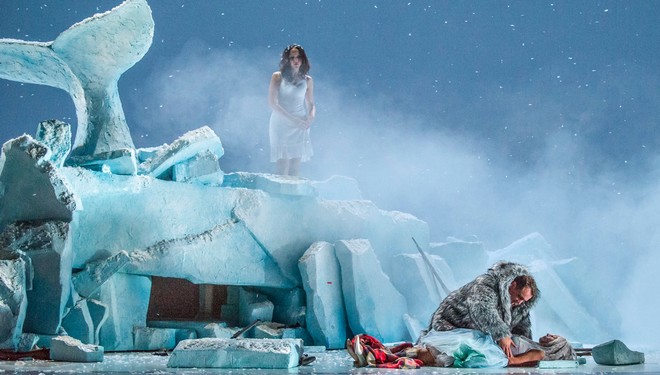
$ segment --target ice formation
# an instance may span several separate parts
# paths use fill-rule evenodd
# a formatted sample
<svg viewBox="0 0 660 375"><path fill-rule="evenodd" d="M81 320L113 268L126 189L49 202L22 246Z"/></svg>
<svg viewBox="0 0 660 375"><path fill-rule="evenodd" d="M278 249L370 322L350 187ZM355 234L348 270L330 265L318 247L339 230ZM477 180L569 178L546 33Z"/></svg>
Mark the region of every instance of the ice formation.
<svg viewBox="0 0 660 375"><path fill-rule="evenodd" d="M76 109L78 125L74 144L68 159L72 165L83 165L103 159L129 159L127 163L114 163L115 173L134 174L133 150L134 146L125 118L118 91L117 84L121 74L138 62L148 50L152 42L154 26L150 8L145 0L128 0L110 11L89 18L73 26L59 35L54 41L46 43L4 39L0 40L0 77L21 82L41 84L63 89L71 95Z"/></svg>
<svg viewBox="0 0 660 375"><path fill-rule="evenodd" d="M267 369L288 368L297 367L304 348L300 339L293 339L275 340L269 339L220 339L208 338L196 340L186 340L179 343L170 356L167 366L172 367L192 368L196 367L207 368L258 368Z"/></svg>
<svg viewBox="0 0 660 375"><path fill-rule="evenodd" d="M104 349L96 345L85 344L78 340L69 336L59 336L51 339L50 352L50 358L53 360L73 362L102 362L104 355Z"/></svg>
<svg viewBox="0 0 660 375"><path fill-rule="evenodd" d="M116 85L119 76L142 57L150 45L154 25L148 4L143 0L127 0L116 8L72 26L50 44L0 39L0 77L67 89L76 104L78 123L75 143L71 146L69 125L54 121L42 122L35 137L26 134L3 144L0 164L0 348L19 350L30 340L40 346L60 345L63 336L78 340L83 345L99 345L107 351L147 350L180 346L170 360L173 367L238 364L244 367L266 359L283 367L297 365L300 344L342 348L348 336L366 332L383 341L414 340L445 293L429 271L432 266L451 290L483 271L498 257L530 264L539 276L540 288L548 290L535 317L537 326L576 340L602 340L602 330L573 297L559 275L571 260L553 259L543 238L536 233L502 250L490 253L476 240L430 244L429 225L407 213L380 210L373 202L363 200L354 179L338 176L322 181L243 172L225 174L219 164L224 152L220 138L208 126L192 130L170 144L148 149L134 149L121 107ZM209 318L200 306L200 319L181 321L164 316L148 320L154 277L188 280L206 290L206 286L225 286L226 295L220 300L204 299L199 301L219 305L220 317ZM258 355L255 347L240 349L230 337L257 318L263 322L243 336L285 341L269 346L269 356ZM205 345L226 345L225 358L211 353ZM555 322L557 316L565 324L559 327L544 327L544 321ZM277 358L275 347L286 344L286 354ZM419 243L429 263L419 253L412 239ZM184 348L200 349L192 357Z"/></svg>

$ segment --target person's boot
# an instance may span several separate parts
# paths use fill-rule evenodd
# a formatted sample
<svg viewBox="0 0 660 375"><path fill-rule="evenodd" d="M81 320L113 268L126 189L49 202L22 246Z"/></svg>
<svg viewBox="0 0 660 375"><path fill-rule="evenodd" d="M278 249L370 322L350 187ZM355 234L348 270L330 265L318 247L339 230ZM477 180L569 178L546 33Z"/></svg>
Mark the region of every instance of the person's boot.
<svg viewBox="0 0 660 375"><path fill-rule="evenodd" d="M308 354L304 354L299 360L299 366L306 366L310 364L316 360L316 357L307 355Z"/></svg>
<svg viewBox="0 0 660 375"><path fill-rule="evenodd" d="M592 352L592 357L597 364L606 365L627 365L644 363L644 353L630 350L624 343L619 340L613 340L593 347Z"/></svg>

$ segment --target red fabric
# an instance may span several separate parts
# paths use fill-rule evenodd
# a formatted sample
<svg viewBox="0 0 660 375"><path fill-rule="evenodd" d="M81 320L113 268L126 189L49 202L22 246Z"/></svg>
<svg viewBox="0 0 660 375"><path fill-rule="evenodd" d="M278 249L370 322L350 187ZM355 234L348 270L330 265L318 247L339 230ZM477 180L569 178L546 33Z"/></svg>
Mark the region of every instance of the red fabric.
<svg viewBox="0 0 660 375"><path fill-rule="evenodd" d="M12 352L14 351L4 349L0 350L0 360L5 361L14 361L21 360L27 358L37 359L42 360L50 360L50 353L49 349L43 348L45 349L39 349L26 352Z"/></svg>
<svg viewBox="0 0 660 375"><path fill-rule="evenodd" d="M411 343L404 343L388 348L375 338L369 335L361 334L350 340L350 345L355 348L355 340L359 338L359 344L362 349L363 354L366 358L367 367L387 368L402 369L402 368L411 369L420 368L424 364L420 360L394 354L413 346Z"/></svg>

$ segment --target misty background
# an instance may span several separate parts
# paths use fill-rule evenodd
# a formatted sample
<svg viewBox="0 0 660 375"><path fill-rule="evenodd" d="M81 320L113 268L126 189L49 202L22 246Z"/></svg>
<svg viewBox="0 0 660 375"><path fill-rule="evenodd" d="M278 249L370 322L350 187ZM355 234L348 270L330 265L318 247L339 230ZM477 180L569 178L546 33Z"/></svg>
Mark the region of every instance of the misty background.
<svg viewBox="0 0 660 375"><path fill-rule="evenodd" d="M351 176L359 182L364 198L374 201L380 208L408 212L429 223L432 242L443 242L448 237L480 239L488 250L497 250L534 231L544 236L559 258L579 257L586 263L585 273L577 276L576 294L612 335L632 343L656 344L660 326L654 319L660 306L658 286L660 202L659 163L660 67L660 3L653 1L462 1L240 1L150 1L156 26L153 45L144 58L122 76L118 86L135 147L149 147L171 142L186 132L208 124L221 138L226 152L220 162L224 171L273 172L269 158L267 93L271 74L276 70L282 49L290 43L302 43L312 64L317 112L311 135L316 156L302 167L302 176L320 181L335 175ZM50 41L76 22L120 4L120 0L85 2L70 0L1 0L0 5L0 37L36 41ZM76 126L75 112L69 94L54 88L0 80L0 142L35 132L38 122L55 117Z"/></svg>

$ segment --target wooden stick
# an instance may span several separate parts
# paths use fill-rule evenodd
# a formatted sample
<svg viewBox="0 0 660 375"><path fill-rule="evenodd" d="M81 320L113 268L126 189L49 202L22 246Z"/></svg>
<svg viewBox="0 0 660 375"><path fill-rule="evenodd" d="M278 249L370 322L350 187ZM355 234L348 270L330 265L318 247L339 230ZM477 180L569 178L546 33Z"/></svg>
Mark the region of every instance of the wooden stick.
<svg viewBox="0 0 660 375"><path fill-rule="evenodd" d="M237 338L253 327L257 324L261 322L261 320L259 319L257 319L247 326L238 331L231 336L231 339L235 339Z"/></svg>
<svg viewBox="0 0 660 375"><path fill-rule="evenodd" d="M439 283L447 295L450 294L450 290L448 288L444 283L426 255L416 241L413 236L412 239L423 259L426 263L430 270L431 270L432 274Z"/></svg>

